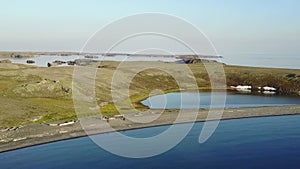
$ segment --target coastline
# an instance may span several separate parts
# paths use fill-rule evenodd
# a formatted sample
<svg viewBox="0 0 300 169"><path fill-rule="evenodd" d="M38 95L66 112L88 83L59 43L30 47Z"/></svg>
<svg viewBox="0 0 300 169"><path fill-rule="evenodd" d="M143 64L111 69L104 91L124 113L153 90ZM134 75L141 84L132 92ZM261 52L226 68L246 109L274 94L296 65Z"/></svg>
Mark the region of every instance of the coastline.
<svg viewBox="0 0 300 169"><path fill-rule="evenodd" d="M0 131L0 152L3 152L46 143L86 136L79 122L73 124L64 126L50 126L45 123L61 121L69 121L77 118L70 90L64 89L72 89L72 82L74 67L35 67L28 65L1 63L0 66L1 71L0 88L0 100L2 104L2 111L5 112L0 115L3 131ZM255 80L254 86L266 86L266 82L281 79L280 83L285 84L290 84L284 87L289 90L290 85L298 84L298 77L292 78L285 77L291 73L296 75L300 75L300 70L259 68L255 69L250 67L232 66L224 65L224 68L230 82L227 86L242 84L246 81ZM150 96L149 95L148 89L159 88L166 93L179 91L172 78L163 74L159 74L154 70L149 70L138 75L132 89L132 94L129 101L121 99L125 96L120 90L120 103L127 104L130 102L137 105L137 109L141 111L146 111L145 106L141 106L140 101ZM129 117L124 121L120 119L113 120L109 120L109 124L118 131L173 124L177 116L178 110L167 110L160 118L156 119L161 110L149 110L148 114L144 112L140 113L143 116L136 116L136 114L132 114L124 109L124 114ZM291 115L300 114L300 105L296 106L276 107L238 108L231 108L225 109L222 120L256 117ZM102 62L103 67L97 76L97 83L101 84L101 88L97 88L96 93L100 93L98 103L107 103L100 106L101 112L106 116L113 117L117 112L110 99L111 94L109 88L111 84L112 78L118 66L119 62ZM135 66L142 68L154 64L165 68L168 70L180 70L187 65L174 63L152 62L125 62L124 72L129 71ZM196 90L209 89L209 82L205 73L198 73L195 79L202 83ZM201 64L189 64L188 67L194 72L205 72L205 67ZM196 121L201 122L205 121L208 114L208 109L201 109ZM187 109L184 113L186 120L181 123L193 122L192 109ZM100 130L95 129L91 134L97 134L110 132L113 131L105 127ZM133 118L139 119L144 118L151 123L135 123L129 120ZM186 79L186 73L183 71L178 73L181 78ZM239 78L238 83L233 80L237 77ZM190 88L186 87L181 91L186 91ZM298 88L295 87L292 89L298 92ZM10 131L4 131L7 127ZM149 93L154 95L157 93ZM250 76L245 77L245 74Z"/></svg>
<svg viewBox="0 0 300 169"><path fill-rule="evenodd" d="M66 140L83 137L87 135L79 123L77 123L67 126L58 126L54 127L48 126L44 124L34 124L25 126L16 131L0 132L0 138L9 137L16 138L4 143L2 138L0 145L0 153L5 152L11 151L28 147ZM249 118L268 117L277 116L296 115L300 115L300 106L296 105L294 106L285 106L267 107L245 108L229 108L224 110L223 116L220 120L227 120ZM127 120L123 121L118 119L109 121L109 124L117 131L121 131L138 129L152 127L169 125L173 124L173 123L177 116L178 110L170 110L172 111L163 114L157 119L155 121L148 123L135 123L131 121ZM136 117L135 114L128 114L128 117L133 118L142 118L150 120L154 118L159 114L161 110L152 110L147 113L146 112L141 116ZM198 114L196 122L205 122L208 114L208 109L201 109ZM88 133L92 135L113 132L111 129L105 127L100 129L98 128L93 129ZM175 124L194 122L189 119L193 111L196 110L188 109L184 111L184 115L186 120ZM208 119L211 120L216 120L214 119Z"/></svg>

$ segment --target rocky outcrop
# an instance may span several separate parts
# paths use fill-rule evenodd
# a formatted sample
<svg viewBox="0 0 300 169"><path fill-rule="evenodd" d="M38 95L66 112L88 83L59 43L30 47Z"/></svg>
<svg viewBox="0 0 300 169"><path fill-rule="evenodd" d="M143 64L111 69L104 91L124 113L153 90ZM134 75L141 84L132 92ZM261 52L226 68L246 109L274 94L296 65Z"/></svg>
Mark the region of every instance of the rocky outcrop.
<svg viewBox="0 0 300 169"><path fill-rule="evenodd" d="M29 64L34 64L36 62L33 60L27 60L26 63Z"/></svg>
<svg viewBox="0 0 300 169"><path fill-rule="evenodd" d="M71 56L73 54L69 53L61 53L58 55L63 56Z"/></svg>
<svg viewBox="0 0 300 169"><path fill-rule="evenodd" d="M60 65L68 63L65 61L56 60L51 63L48 62L47 65L47 67L51 67Z"/></svg>
<svg viewBox="0 0 300 169"><path fill-rule="evenodd" d="M88 59L76 59L75 62L76 65L80 66L84 66L91 65L93 63L97 62L99 61Z"/></svg>
<svg viewBox="0 0 300 169"><path fill-rule="evenodd" d="M52 63L55 64L59 65L66 64L66 62L64 61L56 60Z"/></svg>
<svg viewBox="0 0 300 169"><path fill-rule="evenodd" d="M196 59L190 58L192 59L183 59L177 62L180 62L178 63L188 64L192 64L207 63L214 63L218 62L214 60L202 59Z"/></svg>
<svg viewBox="0 0 300 169"><path fill-rule="evenodd" d="M100 58L98 56L88 55L86 55L85 58L92 58L90 59L96 58Z"/></svg>
<svg viewBox="0 0 300 169"><path fill-rule="evenodd" d="M77 63L74 61L67 61L67 64L70 65L75 65Z"/></svg>
<svg viewBox="0 0 300 169"><path fill-rule="evenodd" d="M0 60L0 63L13 63L8 59L4 60Z"/></svg>
<svg viewBox="0 0 300 169"><path fill-rule="evenodd" d="M11 53L10 57L13 58L25 58L36 57L40 55L32 54L25 54Z"/></svg>
<svg viewBox="0 0 300 169"><path fill-rule="evenodd" d="M36 97L51 98L62 97L67 96L71 94L71 89L67 87L64 86L61 82L53 80L45 79L38 82L32 83L24 84L21 86L14 89L14 93L19 95L22 97Z"/></svg>
<svg viewBox="0 0 300 169"><path fill-rule="evenodd" d="M62 61L57 60L51 63L47 63L47 66L50 67L56 66L64 64L71 65L86 66L90 65L90 64L98 62L99 61L88 59L77 59L73 61L66 61L68 62Z"/></svg>

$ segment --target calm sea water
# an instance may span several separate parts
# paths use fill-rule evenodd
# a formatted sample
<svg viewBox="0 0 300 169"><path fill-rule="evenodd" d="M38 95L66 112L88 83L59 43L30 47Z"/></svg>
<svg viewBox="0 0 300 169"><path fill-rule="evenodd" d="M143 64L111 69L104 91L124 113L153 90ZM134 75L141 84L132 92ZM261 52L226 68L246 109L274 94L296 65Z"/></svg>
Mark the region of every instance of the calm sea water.
<svg viewBox="0 0 300 169"><path fill-rule="evenodd" d="M242 54L237 55L229 57L225 57L219 60L220 61L230 65L238 65L260 67L286 68L299 69L300 59L299 61L299 56L290 56L272 55ZM20 58L22 59L14 58L8 58L14 63L26 64L26 60L30 59L31 60L35 60L36 62L34 65L46 67L48 62L52 62L56 60L67 61L78 59L82 59L85 57L76 55L72 56L57 56L53 55L49 56L47 55L43 55L35 58ZM129 57L118 55L114 57L104 57L99 54L99 58L95 58L92 60L100 60L123 61L125 60L130 61L158 61L173 62L179 60L174 58L169 57Z"/></svg>
<svg viewBox="0 0 300 169"><path fill-rule="evenodd" d="M29 60L34 60L35 62L33 65L44 67L46 67L48 62L51 63L56 60L63 61L73 61L76 59L86 59L85 56L81 55L62 56L50 55L40 55L42 56L31 58L9 58L13 63L26 64L27 64L26 61ZM96 57L98 58L94 58L91 60L108 61L155 61L174 62L178 60L179 59L168 57L147 57L143 56L135 57L129 57L122 55L117 55L113 57L102 56L100 55ZM67 64L63 64L60 66L67 66Z"/></svg>
<svg viewBox="0 0 300 169"><path fill-rule="evenodd" d="M150 97L141 103L153 109L161 109L165 107L169 109L178 108L209 108L211 105L211 92L201 92L197 93L193 92L173 92L175 93L170 93L162 95L158 95ZM300 104L300 96L289 96L269 95L265 94L265 95L241 94L242 93L229 92L225 93L219 92L215 92L216 96L218 97L226 94L226 102L225 107L228 108L249 107L270 106L274 106L295 105ZM221 107L218 104L213 107Z"/></svg>
<svg viewBox="0 0 300 169"><path fill-rule="evenodd" d="M270 117L230 120L222 121L214 134L208 141L203 144L198 144L198 139L203 123L196 123L186 138L174 148L163 154L154 157L142 159L132 159L120 157L109 153L98 147L87 137L85 137L52 143L21 149L4 153L0 153L0 169L69 169L81 169L85 168L92 169L114 169L118 168L122 169L126 168L135 169L145 168L180 169L184 168L211 169L252 169L256 168L271 169L300 169L300 116L282 116L280 117ZM149 128L125 131L121 133L136 137L145 137L150 135L154 135L168 128L167 126Z"/></svg>
<svg viewBox="0 0 300 169"><path fill-rule="evenodd" d="M256 53L240 53L236 54L227 54L227 58L225 53L225 56L221 61L227 64L233 65L248 66L263 67L280 68L284 68L299 69L300 62L300 58L298 54L291 55L289 54L274 54L260 53L262 54Z"/></svg>

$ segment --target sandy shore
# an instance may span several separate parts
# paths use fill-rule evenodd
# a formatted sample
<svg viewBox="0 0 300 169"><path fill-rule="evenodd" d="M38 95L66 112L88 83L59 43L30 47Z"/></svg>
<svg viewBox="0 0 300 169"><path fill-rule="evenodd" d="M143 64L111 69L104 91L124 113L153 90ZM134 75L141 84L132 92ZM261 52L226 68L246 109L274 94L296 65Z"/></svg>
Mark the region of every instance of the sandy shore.
<svg viewBox="0 0 300 169"><path fill-rule="evenodd" d="M52 142L79 137L86 136L85 132L82 128L79 122L70 125L64 126L51 126L44 124L33 124L21 127L15 130L4 131L0 131L0 152L3 152L13 150L30 146ZM126 114L126 120L117 119L107 122L117 131L164 125L173 124L178 114L176 110L160 115L161 110L151 110L151 111L138 114ZM270 107L248 108L235 108L225 109L224 114L223 112L222 120L231 119L235 119L257 117L277 116L288 115L295 115L300 114L300 106L286 106L282 107ZM113 130L105 125L94 124L90 124L89 133L96 134L110 132ZM183 122L189 122L193 121L192 119L194 110L184 110ZM202 109L198 114L197 118L197 122L205 121L208 114L208 110ZM149 121L149 123L138 123L132 122L135 120L140 121L141 119L146 122Z"/></svg>

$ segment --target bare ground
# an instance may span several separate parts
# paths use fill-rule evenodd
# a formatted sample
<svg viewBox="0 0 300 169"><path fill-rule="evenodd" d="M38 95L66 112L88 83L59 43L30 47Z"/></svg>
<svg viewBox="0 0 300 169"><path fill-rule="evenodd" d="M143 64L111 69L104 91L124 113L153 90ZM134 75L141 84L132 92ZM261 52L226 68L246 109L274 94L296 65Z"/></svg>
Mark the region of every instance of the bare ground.
<svg viewBox="0 0 300 169"><path fill-rule="evenodd" d="M30 124L14 130L8 131L0 131L0 152L3 152L26 147L46 143L68 139L80 137L87 135L80 124L79 122L66 126L51 126L44 124ZM109 132L141 128L165 125L180 123L193 122L193 115L196 110L189 110L184 110L181 121L174 122L178 114L178 109L160 114L161 110L152 110L138 114L134 113L125 115L126 119L124 120L119 119L111 120L108 122L101 120L101 122L97 124L92 123L96 121L99 122L96 117L88 126L85 127L89 134L97 134ZM248 108L235 108L225 109L221 119L223 120L230 119L250 118L257 117L279 116L288 115L296 115L300 114L300 106L285 106L283 107L270 107ZM201 109L198 113L196 121L201 122L206 121L207 116L209 111L205 109ZM136 123L132 121L152 121L148 123ZM113 127L113 131L111 128L106 126L106 123ZM207 120L216 120L212 118Z"/></svg>

